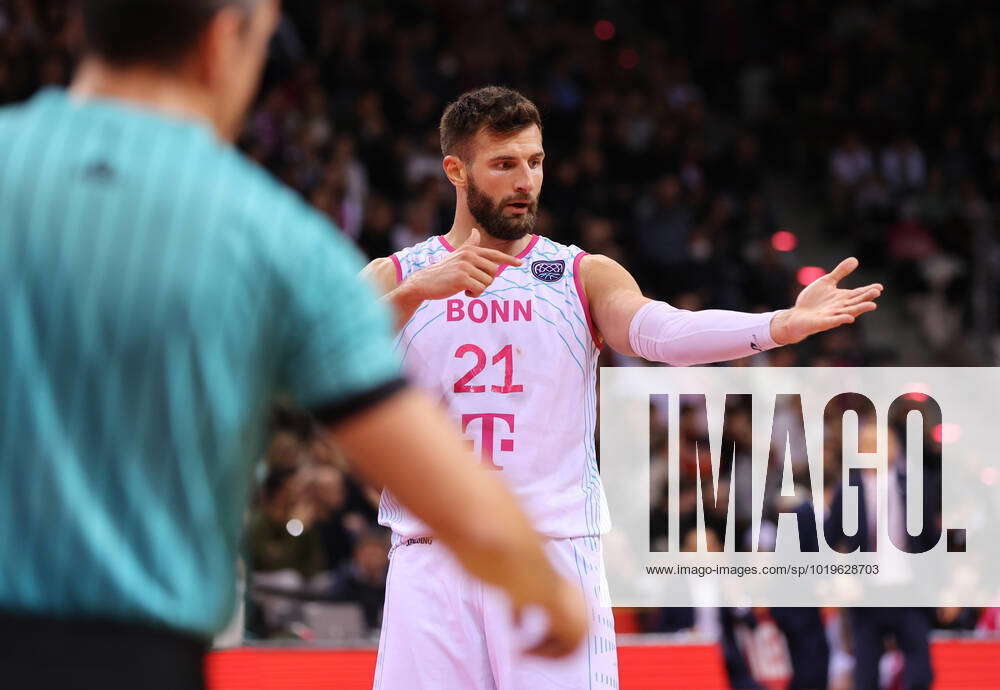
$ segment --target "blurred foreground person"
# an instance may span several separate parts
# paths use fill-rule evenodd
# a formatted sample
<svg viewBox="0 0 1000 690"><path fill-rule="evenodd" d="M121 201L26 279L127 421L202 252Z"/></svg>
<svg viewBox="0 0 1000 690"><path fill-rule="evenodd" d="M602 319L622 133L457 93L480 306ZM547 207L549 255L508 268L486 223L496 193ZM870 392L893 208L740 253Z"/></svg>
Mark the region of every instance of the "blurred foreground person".
<svg viewBox="0 0 1000 690"><path fill-rule="evenodd" d="M311 410L372 481L387 487L438 534L468 571L506 589L516 606L538 604L549 613L545 654L564 654L578 645L585 626L582 596L555 574L534 531L501 484L476 467L442 413L404 385L392 347L389 318L357 276L360 256L318 215L229 146L254 93L279 11L276 0L83 0L81 8L88 49L70 90L50 89L0 113L0 421L0 663L6 686L44 688L202 688L202 661L210 639L233 612L236 554L254 458L259 457L269 404L279 391Z"/></svg>

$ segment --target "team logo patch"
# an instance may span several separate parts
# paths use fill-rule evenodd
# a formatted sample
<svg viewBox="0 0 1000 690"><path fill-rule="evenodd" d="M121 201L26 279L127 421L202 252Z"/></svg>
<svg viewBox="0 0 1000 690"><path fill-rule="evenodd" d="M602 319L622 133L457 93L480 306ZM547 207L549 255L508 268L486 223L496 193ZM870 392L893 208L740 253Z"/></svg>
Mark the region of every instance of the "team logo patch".
<svg viewBox="0 0 1000 690"><path fill-rule="evenodd" d="M537 278L545 282L554 282L558 280L563 276L565 269L565 260L547 260L545 261L536 261L532 262L531 267L532 274Z"/></svg>

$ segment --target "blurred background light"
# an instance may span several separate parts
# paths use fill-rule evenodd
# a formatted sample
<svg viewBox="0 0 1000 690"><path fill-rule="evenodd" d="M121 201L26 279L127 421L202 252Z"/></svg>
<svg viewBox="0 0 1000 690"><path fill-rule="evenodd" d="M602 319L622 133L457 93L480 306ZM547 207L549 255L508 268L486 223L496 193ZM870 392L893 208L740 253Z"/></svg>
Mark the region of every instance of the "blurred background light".
<svg viewBox="0 0 1000 690"><path fill-rule="evenodd" d="M603 19L596 22L594 26L594 33L597 38L602 41L607 41L613 38L616 32L616 27L610 20Z"/></svg>

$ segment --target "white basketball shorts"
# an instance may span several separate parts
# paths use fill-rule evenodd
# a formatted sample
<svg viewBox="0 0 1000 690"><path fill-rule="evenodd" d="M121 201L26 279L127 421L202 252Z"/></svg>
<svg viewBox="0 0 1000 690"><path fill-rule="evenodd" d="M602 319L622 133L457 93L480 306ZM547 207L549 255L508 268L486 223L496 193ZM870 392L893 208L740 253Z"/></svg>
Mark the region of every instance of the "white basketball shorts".
<svg viewBox="0 0 1000 690"><path fill-rule="evenodd" d="M607 591L598 537L551 540L545 545L550 560L562 575L580 586L588 603L590 630L584 644L568 658L552 660L527 655L523 651L539 641L545 629L545 618L539 611L525 612L520 625L514 625L510 603L502 592L469 576L440 542L400 544L393 550L390 562L384 615L374 682L375 690L602 690L618 688L617 650L611 608L601 605L601 593Z"/></svg>

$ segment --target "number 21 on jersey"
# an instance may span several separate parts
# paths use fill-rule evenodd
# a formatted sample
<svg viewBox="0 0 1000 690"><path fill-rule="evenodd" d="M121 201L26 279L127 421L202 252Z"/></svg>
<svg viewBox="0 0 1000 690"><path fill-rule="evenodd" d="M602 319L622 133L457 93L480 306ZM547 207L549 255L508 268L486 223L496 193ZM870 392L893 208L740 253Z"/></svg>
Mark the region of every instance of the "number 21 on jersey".
<svg viewBox="0 0 1000 690"><path fill-rule="evenodd" d="M494 463L494 453L496 434L503 431L497 427L497 422L503 422L507 427L508 433L514 434L515 419L513 414L488 413L463 414L461 420L463 434L467 430L470 424L478 420L481 424L481 449L484 464L490 469L499 470L503 467ZM459 359L463 359L470 355L474 358L474 364L464 375L454 382L453 389L454 394L477 393L486 393L486 384L473 382L486 369L487 355L483 349L473 344L464 344L457 348L454 356ZM494 384L490 385L490 392L498 394L523 393L523 384L514 384L513 347L509 343L492 356L491 363L496 369L498 365L503 364L503 385ZM499 442L499 451L509 452L514 450L514 442L512 438L501 438Z"/></svg>

